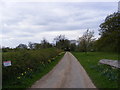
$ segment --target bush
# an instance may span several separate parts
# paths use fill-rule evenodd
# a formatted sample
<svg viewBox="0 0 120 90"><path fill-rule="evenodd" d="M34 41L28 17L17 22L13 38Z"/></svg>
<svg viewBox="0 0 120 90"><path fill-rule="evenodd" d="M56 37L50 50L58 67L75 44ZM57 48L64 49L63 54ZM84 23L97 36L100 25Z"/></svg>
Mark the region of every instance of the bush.
<svg viewBox="0 0 120 90"><path fill-rule="evenodd" d="M3 85L7 83L12 80L13 80L17 77L18 79L21 78L16 76L27 74L25 73L27 73L29 77L31 73L30 71L37 71L39 65L39 70L43 68L45 68L43 67L49 63L51 62L49 60L54 57L58 55L58 54L62 51L54 48L47 48L49 49L33 50L24 50L13 52L9 52L3 53L2 57L2 61L9 61L9 59L12 63L12 66L6 67L2 66Z"/></svg>

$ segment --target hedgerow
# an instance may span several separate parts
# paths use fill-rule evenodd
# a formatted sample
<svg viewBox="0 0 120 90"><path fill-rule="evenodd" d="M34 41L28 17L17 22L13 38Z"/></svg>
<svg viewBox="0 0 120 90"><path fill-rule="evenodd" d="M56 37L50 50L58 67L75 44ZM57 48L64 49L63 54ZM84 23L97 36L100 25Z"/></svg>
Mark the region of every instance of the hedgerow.
<svg viewBox="0 0 120 90"><path fill-rule="evenodd" d="M27 77L31 77L32 72L37 72L39 69L39 73L44 67L45 69L45 66L55 60L54 58L58 55L60 54L61 50L59 50L55 48L48 48L48 49L32 50L24 50L13 52L7 52L2 54L2 61L11 61L12 63L12 65L7 67L6 67L2 65L2 76L3 86L4 86L13 81L17 79L20 79L21 77L22 76ZM15 84L18 83L20 82L15 82Z"/></svg>

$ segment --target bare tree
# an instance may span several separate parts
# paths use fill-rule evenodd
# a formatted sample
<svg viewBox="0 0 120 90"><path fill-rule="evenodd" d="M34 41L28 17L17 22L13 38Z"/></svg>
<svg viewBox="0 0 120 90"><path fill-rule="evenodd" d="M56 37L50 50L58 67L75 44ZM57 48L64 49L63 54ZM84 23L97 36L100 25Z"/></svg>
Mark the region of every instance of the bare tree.
<svg viewBox="0 0 120 90"><path fill-rule="evenodd" d="M65 50L66 48L66 51L69 47L70 49L70 41L67 39L66 39L65 35L60 35L54 38L54 39L56 43L56 46L57 48Z"/></svg>
<svg viewBox="0 0 120 90"><path fill-rule="evenodd" d="M65 40L66 39L65 35L60 35L58 36L57 36L53 39L57 42L58 42L62 40Z"/></svg>
<svg viewBox="0 0 120 90"><path fill-rule="evenodd" d="M93 41L94 40L96 39L93 39L94 35L94 31L89 31L89 28L83 35L83 36L78 39L79 44L80 48L80 50L87 53L87 51L91 50L90 49L90 45Z"/></svg>
<svg viewBox="0 0 120 90"><path fill-rule="evenodd" d="M44 37L42 41L41 39L41 44L42 48L48 48L52 47L52 43L51 45Z"/></svg>

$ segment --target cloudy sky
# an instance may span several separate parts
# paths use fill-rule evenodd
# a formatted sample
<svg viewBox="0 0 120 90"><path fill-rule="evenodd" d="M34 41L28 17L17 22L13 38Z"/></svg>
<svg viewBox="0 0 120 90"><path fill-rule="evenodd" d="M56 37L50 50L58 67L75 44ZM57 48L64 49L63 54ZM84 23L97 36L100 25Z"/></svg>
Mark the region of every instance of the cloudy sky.
<svg viewBox="0 0 120 90"><path fill-rule="evenodd" d="M46 38L49 42L53 42L53 38L60 34L64 35L69 39L71 40L76 39L82 35L86 30L87 29L94 30L95 34L96 39L97 38L99 37L98 32L99 26L104 20L106 16L113 13L117 11L118 6L116 5L118 4L117 1L111 0L109 0L114 2L111 2L64 2L40 2L37 0L31 1L33 0L27 1L29 0L25 0L21 2L19 1L21 0L17 0L17 2L13 1L3 0L0 3L0 11L2 12L0 15L0 23L2 31L0 34L0 38L2 38L2 43L0 40L0 45L4 46L15 47L19 44L21 43L26 44L28 44L28 42L34 42L38 43L44 38Z"/></svg>

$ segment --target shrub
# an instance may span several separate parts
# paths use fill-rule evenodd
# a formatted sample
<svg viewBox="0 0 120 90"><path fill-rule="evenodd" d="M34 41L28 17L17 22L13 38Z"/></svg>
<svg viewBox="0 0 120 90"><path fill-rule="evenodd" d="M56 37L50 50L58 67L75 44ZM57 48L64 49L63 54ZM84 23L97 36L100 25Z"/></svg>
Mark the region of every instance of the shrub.
<svg viewBox="0 0 120 90"><path fill-rule="evenodd" d="M13 52L9 52L3 53L2 57L2 61L6 61L10 60L12 62L12 66L6 67L2 66L3 85L7 83L12 80L14 80L17 76L17 79L21 79L20 78L19 74L20 75L24 76L25 73L28 77L29 75L30 77L31 71L36 71L38 70L38 66L39 66L39 70L43 68L43 67L49 63L51 62L47 61L58 55L58 54L62 51L54 48L48 48L48 49L32 50L24 50Z"/></svg>

